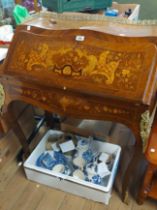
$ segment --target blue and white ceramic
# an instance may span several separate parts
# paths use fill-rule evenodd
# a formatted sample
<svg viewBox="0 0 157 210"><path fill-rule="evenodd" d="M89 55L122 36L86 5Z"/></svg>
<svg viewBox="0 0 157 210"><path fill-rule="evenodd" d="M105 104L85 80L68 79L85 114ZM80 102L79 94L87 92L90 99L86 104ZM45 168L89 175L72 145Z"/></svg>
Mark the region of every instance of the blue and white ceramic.
<svg viewBox="0 0 157 210"><path fill-rule="evenodd" d="M69 165L70 164L66 165L65 166L64 174L69 176L69 174L70 176L73 170Z"/></svg>
<svg viewBox="0 0 157 210"><path fill-rule="evenodd" d="M79 156L73 159L73 161L74 166L75 166L81 169L82 171L86 163L84 159L80 156Z"/></svg>
<svg viewBox="0 0 157 210"><path fill-rule="evenodd" d="M88 149L87 151L83 152L82 156L83 158L86 162L87 163L91 162L93 160L94 156L93 152L91 151L93 150Z"/></svg>
<svg viewBox="0 0 157 210"><path fill-rule="evenodd" d="M93 163L90 163L86 165L86 171L88 179L90 180L93 176L97 174L97 165L94 161Z"/></svg>
<svg viewBox="0 0 157 210"><path fill-rule="evenodd" d="M36 163L37 166L51 170L53 169L53 167L59 164L64 165L62 166L67 166L68 168L68 161L66 157L61 152L51 151L52 152L48 151L50 152L45 152L43 153L37 158Z"/></svg>
<svg viewBox="0 0 157 210"><path fill-rule="evenodd" d="M109 159L110 158L110 154L103 152L99 155L99 161L104 162L106 163Z"/></svg>
<svg viewBox="0 0 157 210"><path fill-rule="evenodd" d="M51 169L55 166L53 165L56 165L56 160L47 152L45 152L41 154L36 161L36 165L40 167L45 168L51 170L53 170Z"/></svg>
<svg viewBox="0 0 157 210"><path fill-rule="evenodd" d="M102 178L98 175L94 175L96 176L93 176L91 180L93 182L91 183L98 184L100 185L102 181Z"/></svg>
<svg viewBox="0 0 157 210"><path fill-rule="evenodd" d="M66 165L68 161L67 160L67 159L63 153L54 151L54 159L55 159L57 164L61 164Z"/></svg>
<svg viewBox="0 0 157 210"><path fill-rule="evenodd" d="M89 146L89 140L84 138L83 138L79 140L78 139L77 148L80 153L86 152L84 151L88 150Z"/></svg>
<svg viewBox="0 0 157 210"><path fill-rule="evenodd" d="M80 170L78 169L73 172L73 177L76 178L83 180L85 180L85 176L83 172Z"/></svg>
<svg viewBox="0 0 157 210"><path fill-rule="evenodd" d="M62 164L56 164L52 169L53 172L60 173L64 173L65 169L65 166Z"/></svg>
<svg viewBox="0 0 157 210"><path fill-rule="evenodd" d="M51 145L52 149L57 152L61 151L60 150L60 149L56 142L52 144Z"/></svg>
<svg viewBox="0 0 157 210"><path fill-rule="evenodd" d="M97 169L97 173L101 178L105 178L103 177L110 175L111 173L108 168L107 164L103 162L99 163L98 162Z"/></svg>

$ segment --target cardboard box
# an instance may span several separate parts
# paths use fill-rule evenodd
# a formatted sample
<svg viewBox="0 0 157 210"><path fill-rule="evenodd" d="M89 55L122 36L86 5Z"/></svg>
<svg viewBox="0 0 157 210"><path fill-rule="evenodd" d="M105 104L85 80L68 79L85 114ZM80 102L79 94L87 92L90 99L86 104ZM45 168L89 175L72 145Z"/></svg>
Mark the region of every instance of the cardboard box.
<svg viewBox="0 0 157 210"><path fill-rule="evenodd" d="M140 9L140 5L138 4L118 4L117 2L113 2L112 4L112 8L115 9L117 9L119 12L120 17L129 9L133 10L132 11L132 13L128 18L128 20L138 20L139 16Z"/></svg>
<svg viewBox="0 0 157 210"><path fill-rule="evenodd" d="M109 198L110 200L112 188L118 165L120 154L121 149L120 146L108 143L106 143L98 141L94 141L94 148L95 148L100 152L106 152L110 154L115 154L115 157L111 172L105 184L105 186L94 184L93 183L78 179L74 178L74 177L59 173L56 173L50 170L36 166L36 161L40 154L41 155L45 150L45 143L50 136L54 135L55 132L61 132L59 131L49 130L29 157L25 162L24 164L24 168L26 175L28 179L39 183L65 191L89 199L107 204L109 203Z"/></svg>

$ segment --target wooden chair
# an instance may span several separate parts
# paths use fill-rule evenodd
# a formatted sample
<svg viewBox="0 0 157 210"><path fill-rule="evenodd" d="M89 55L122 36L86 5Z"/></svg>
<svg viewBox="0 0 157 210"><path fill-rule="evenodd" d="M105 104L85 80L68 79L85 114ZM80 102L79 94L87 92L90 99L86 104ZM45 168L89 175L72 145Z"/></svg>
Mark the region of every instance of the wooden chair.
<svg viewBox="0 0 157 210"><path fill-rule="evenodd" d="M140 189L137 202L140 204L143 204L144 200L148 197L150 197L154 199L157 199L157 113L154 122L152 129L152 132L150 136L148 146L145 153L145 156L148 162L148 164L145 172L144 177L141 188Z"/></svg>

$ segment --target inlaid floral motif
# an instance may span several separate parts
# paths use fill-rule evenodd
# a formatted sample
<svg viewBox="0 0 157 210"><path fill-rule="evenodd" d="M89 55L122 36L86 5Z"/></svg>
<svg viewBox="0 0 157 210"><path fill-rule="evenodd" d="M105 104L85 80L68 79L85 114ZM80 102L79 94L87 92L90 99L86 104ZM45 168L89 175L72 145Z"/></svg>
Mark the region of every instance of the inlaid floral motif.
<svg viewBox="0 0 157 210"><path fill-rule="evenodd" d="M122 52L109 50L102 48L95 47L94 50L90 50L92 46L82 46L74 48L71 46L65 46L55 47L49 42L41 43L36 40L35 39L33 45L24 41L24 40L19 41L18 46L15 50L12 60L11 69L15 70L21 69L21 71L32 72L42 72L44 75L44 72L52 72L53 74L60 75L64 77L72 77L77 80L86 81L86 80L91 81L95 83L113 87L116 89L123 88L123 90L135 91L138 85L139 75L142 70L142 62L144 58L143 54L139 52L135 53L127 52ZM29 46L25 46L29 44Z"/></svg>
<svg viewBox="0 0 157 210"><path fill-rule="evenodd" d="M71 96L66 94L53 91L47 91L29 88L23 88L13 87L12 90L12 94L19 94L22 96L29 97L27 98L32 99L49 106L50 108L54 106L58 109L65 111L63 112L68 112L72 110L74 111L74 112L78 110L79 112L93 114L98 114L102 115L103 113L110 114L117 116L120 116L125 118L129 116L130 116L130 110L129 106L127 110L127 108L116 107L118 106L116 104L108 105L104 103L96 102L94 103L88 99L83 98L74 96Z"/></svg>

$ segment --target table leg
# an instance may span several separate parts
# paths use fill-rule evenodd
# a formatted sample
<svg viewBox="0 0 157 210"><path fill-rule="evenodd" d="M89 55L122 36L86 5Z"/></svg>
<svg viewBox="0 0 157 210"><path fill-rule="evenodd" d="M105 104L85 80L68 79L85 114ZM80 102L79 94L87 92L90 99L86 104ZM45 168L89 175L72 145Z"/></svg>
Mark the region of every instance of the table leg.
<svg viewBox="0 0 157 210"><path fill-rule="evenodd" d="M24 152L24 158L27 158L29 156L30 152L29 145L25 136L25 135L22 130L21 127L18 122L15 116L14 115L13 111L11 107L11 105L3 115L1 118L2 118L2 125L3 129L5 132L6 133L11 129L13 129L14 132L21 144Z"/></svg>
<svg viewBox="0 0 157 210"><path fill-rule="evenodd" d="M4 130L2 122L0 120L0 138L4 136L5 132L5 130Z"/></svg>
<svg viewBox="0 0 157 210"><path fill-rule="evenodd" d="M140 159L141 153L141 147L136 145L134 151L133 156L129 164L128 165L128 166L124 175L123 181L122 184L122 201L127 204L128 204L129 200L129 186L132 176L134 173L134 172L136 169Z"/></svg>
<svg viewBox="0 0 157 210"><path fill-rule="evenodd" d="M50 127L51 129L54 128L54 122L52 117L52 113L45 111L45 119L47 127Z"/></svg>
<svg viewBox="0 0 157 210"><path fill-rule="evenodd" d="M52 129L55 129L60 130L61 128L61 123L65 121L66 117L64 116L60 116L53 113L51 113L47 111L45 111L45 119L47 126L48 127Z"/></svg>
<svg viewBox="0 0 157 210"><path fill-rule="evenodd" d="M21 128L21 127L18 122L15 122L13 126L13 130L15 134L19 140L22 146L23 152L24 152L23 156L24 154L23 158L26 159L30 154L30 152L29 143L28 143L26 138Z"/></svg>
<svg viewBox="0 0 157 210"><path fill-rule="evenodd" d="M153 175L156 168L157 167L155 167L152 165L148 163L148 165L145 173L143 182L139 193L138 196L137 200L138 204L141 204L139 205L143 204L144 201L148 194L149 193L152 180Z"/></svg>

